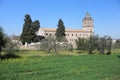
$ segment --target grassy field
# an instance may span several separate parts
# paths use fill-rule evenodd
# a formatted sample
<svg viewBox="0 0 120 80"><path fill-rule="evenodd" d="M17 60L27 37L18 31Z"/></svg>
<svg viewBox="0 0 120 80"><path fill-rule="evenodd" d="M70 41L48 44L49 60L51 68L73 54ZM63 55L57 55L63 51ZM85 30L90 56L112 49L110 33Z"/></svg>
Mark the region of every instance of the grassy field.
<svg viewBox="0 0 120 80"><path fill-rule="evenodd" d="M116 55L115 54L109 55L88 55L87 54L83 55L83 53L76 53L76 51L70 52L64 52L60 54L62 55L55 55L57 56L41 51L21 51L17 52L21 57L22 58L12 59L5 60L0 62L0 80L120 80L120 58Z"/></svg>

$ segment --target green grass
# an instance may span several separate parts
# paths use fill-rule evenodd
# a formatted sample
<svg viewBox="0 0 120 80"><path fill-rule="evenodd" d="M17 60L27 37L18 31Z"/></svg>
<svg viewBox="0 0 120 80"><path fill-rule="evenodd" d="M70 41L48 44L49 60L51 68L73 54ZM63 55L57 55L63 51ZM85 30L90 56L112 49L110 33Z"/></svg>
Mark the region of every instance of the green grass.
<svg viewBox="0 0 120 80"><path fill-rule="evenodd" d="M11 59L5 60L0 62L0 80L120 80L120 57L119 59L117 55L83 55L75 53L77 51L69 52L64 52L65 55L59 55L55 56L55 55L48 54L42 51L21 51L16 53L20 55L23 57L15 59ZM74 56L72 55L68 55L68 53L72 54L72 53L76 55Z"/></svg>

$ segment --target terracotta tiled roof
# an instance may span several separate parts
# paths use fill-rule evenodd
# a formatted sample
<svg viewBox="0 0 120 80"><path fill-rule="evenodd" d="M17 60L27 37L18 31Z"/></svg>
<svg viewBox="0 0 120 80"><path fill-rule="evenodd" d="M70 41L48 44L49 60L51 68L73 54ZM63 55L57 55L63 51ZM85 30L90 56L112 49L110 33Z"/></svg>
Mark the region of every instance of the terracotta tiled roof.
<svg viewBox="0 0 120 80"><path fill-rule="evenodd" d="M66 32L87 32L89 31L85 31L81 29L65 29ZM56 28L41 28L45 31L47 31L52 32L50 31L55 32L56 32Z"/></svg>

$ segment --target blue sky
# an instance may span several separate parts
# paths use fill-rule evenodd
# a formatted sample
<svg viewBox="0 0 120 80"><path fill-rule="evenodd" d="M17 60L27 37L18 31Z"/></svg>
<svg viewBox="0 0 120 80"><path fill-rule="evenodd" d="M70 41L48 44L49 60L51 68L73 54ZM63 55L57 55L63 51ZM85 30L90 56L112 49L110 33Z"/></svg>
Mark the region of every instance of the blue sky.
<svg viewBox="0 0 120 80"><path fill-rule="evenodd" d="M17 34L15 35L20 35L22 31L24 20L25 13L26 14L30 14L32 21L39 20L40 22L41 27L50 28L57 28L57 24L59 19L61 18L64 22L65 27L68 28L77 29L81 29L82 25L82 20L85 16L86 12L89 12L91 16L94 20L95 30L95 34L99 34L101 36L105 35L109 35L113 38L120 38L120 0L0 0L0 24L8 35Z"/></svg>

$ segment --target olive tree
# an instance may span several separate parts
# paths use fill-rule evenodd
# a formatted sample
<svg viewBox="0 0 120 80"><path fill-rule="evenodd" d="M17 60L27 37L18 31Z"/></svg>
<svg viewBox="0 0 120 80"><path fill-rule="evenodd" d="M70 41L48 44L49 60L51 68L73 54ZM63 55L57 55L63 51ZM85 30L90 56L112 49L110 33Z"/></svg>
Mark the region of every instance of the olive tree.
<svg viewBox="0 0 120 80"><path fill-rule="evenodd" d="M86 39L84 38L78 38L76 41L77 49L80 50L84 50L85 52L86 48Z"/></svg>
<svg viewBox="0 0 120 80"><path fill-rule="evenodd" d="M58 52L60 48L60 44L59 44L54 36L48 36L48 37L42 40L40 45L40 49L46 51L50 53L52 51L54 51L56 55L57 53L58 55Z"/></svg>
<svg viewBox="0 0 120 80"><path fill-rule="evenodd" d="M72 51L73 50L73 46L72 43L66 42L60 42L60 46L61 48L59 49L64 50Z"/></svg>
<svg viewBox="0 0 120 80"><path fill-rule="evenodd" d="M96 48L95 41L96 43L95 39L96 40L94 36L90 36L87 40L87 47L86 47L88 52L90 53L88 54L92 54L92 53L95 49Z"/></svg>
<svg viewBox="0 0 120 80"><path fill-rule="evenodd" d="M111 52L112 46L112 38L109 36L105 36L106 40L106 46L107 54L108 56Z"/></svg>
<svg viewBox="0 0 120 80"><path fill-rule="evenodd" d="M120 49L120 39L117 39L115 43L115 47L116 51L118 49Z"/></svg>
<svg viewBox="0 0 120 80"><path fill-rule="evenodd" d="M109 36L103 36L105 37L100 37L97 44L98 46L98 51L102 54L104 54L106 49L106 54L109 55L111 53L112 43L112 38Z"/></svg>
<svg viewBox="0 0 120 80"><path fill-rule="evenodd" d="M99 37L98 44L98 51L101 53L99 54L104 54L104 53L106 46L106 42L105 37L101 37L100 39Z"/></svg>

